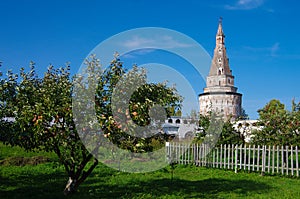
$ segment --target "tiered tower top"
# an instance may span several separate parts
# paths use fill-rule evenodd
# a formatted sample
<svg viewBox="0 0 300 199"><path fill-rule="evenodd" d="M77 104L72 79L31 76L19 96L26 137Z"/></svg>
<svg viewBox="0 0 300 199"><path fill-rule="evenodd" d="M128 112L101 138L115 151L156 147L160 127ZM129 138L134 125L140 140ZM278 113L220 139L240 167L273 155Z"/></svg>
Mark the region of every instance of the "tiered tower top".
<svg viewBox="0 0 300 199"><path fill-rule="evenodd" d="M220 18L217 32L216 37L216 44L210 70L210 72L207 78L207 86L204 90L205 94L207 92L236 92L237 90L238 89L234 87L234 76L232 76L232 72L229 65L229 60L227 56L225 44L225 35L223 31L222 24L222 18Z"/></svg>
<svg viewBox="0 0 300 199"><path fill-rule="evenodd" d="M228 75L232 75L229 65L229 61L226 54L225 39L225 35L223 31L222 24L222 18L220 18L217 32L216 37L216 45L210 71L209 76L221 75L222 74Z"/></svg>

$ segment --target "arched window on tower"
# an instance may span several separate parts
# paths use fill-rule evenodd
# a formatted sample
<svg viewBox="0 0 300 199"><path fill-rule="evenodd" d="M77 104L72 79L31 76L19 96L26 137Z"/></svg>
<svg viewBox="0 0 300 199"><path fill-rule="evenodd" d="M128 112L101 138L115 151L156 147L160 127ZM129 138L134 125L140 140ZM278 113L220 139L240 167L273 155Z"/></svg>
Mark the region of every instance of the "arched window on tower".
<svg viewBox="0 0 300 199"><path fill-rule="evenodd" d="M218 71L218 75L222 75L224 72L223 68L221 67L219 67Z"/></svg>

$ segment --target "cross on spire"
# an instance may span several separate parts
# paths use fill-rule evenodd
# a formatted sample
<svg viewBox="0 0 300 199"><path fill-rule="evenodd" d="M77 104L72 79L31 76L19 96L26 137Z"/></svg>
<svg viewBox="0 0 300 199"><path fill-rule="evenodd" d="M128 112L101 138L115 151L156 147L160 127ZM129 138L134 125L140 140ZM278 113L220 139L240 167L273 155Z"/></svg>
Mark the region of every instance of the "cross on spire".
<svg viewBox="0 0 300 199"><path fill-rule="evenodd" d="M223 17L221 15L219 18L219 24L222 24Z"/></svg>
<svg viewBox="0 0 300 199"><path fill-rule="evenodd" d="M222 22L223 18L221 16L219 19L219 22L217 34L218 36L223 37L221 40L223 42L224 42L224 38L225 36L223 32L222 26Z"/></svg>

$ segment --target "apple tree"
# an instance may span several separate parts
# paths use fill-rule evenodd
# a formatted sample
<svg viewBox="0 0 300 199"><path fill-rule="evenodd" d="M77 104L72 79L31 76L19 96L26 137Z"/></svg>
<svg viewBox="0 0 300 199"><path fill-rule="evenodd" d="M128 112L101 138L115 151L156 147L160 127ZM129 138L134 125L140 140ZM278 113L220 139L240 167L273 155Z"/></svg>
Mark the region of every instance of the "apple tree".
<svg viewBox="0 0 300 199"><path fill-rule="evenodd" d="M89 80L97 81L97 86L92 100L94 103L97 115L97 121L100 126L103 133L99 137L99 141L92 151L86 149L78 132L85 132L88 134L97 134L97 132L93 132L93 128L85 127L79 129L74 120L72 98L79 93L74 92L74 85L87 89L89 89L82 77L78 76L70 77L70 66L62 67L57 69L50 65L42 78L36 74L34 62L30 64L30 69L27 73L23 67L18 75L9 71L6 78L1 78L0 90L2 94L0 95L1 118L14 118L14 122L8 122L1 119L0 138L7 144L20 146L29 151L34 150L52 151L56 153L60 162L64 167L69 178L64 190L65 195L75 192L79 186L97 166L98 161L92 154L101 147L101 140L103 136L108 138L119 147L136 152L141 152L155 150L155 147L151 144L153 140L158 140L163 143L166 138L155 135L149 138L136 137L127 133L132 130L122 128L114 118L112 112L112 104L111 102L114 88L126 71L117 55L106 70L102 71L99 61L94 55L86 61L86 72ZM166 84L147 84L145 80L146 76L145 72L141 69L134 67L134 72L128 82L130 85L134 79L138 79L143 85L134 91L129 101L129 110L120 110L120 114L124 114L138 125L147 125L150 121L151 116L148 114L150 107L157 103L161 105L168 115L170 109L180 109L181 98L177 93L176 89L167 87ZM80 101L91 100L83 97ZM84 103L77 101L79 105ZM88 116L83 119L89 120Z"/></svg>

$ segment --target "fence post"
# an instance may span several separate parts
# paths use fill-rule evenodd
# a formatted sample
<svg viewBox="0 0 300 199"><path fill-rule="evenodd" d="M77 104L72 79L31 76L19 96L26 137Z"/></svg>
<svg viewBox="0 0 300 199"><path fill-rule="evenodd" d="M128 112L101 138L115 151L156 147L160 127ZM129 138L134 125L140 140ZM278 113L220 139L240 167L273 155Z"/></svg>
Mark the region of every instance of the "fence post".
<svg viewBox="0 0 300 199"><path fill-rule="evenodd" d="M270 171L270 166L271 152L271 146L269 145L267 152L268 150L268 174Z"/></svg>
<svg viewBox="0 0 300 199"><path fill-rule="evenodd" d="M222 155L223 151L223 144L221 144L220 155L220 162L219 160L220 164L220 168L222 168L222 164L223 164L222 158L223 154Z"/></svg>
<svg viewBox="0 0 300 199"><path fill-rule="evenodd" d="M248 148L248 172L250 172L251 168L251 145L249 145ZM245 164L244 168L246 167L247 159L246 146L244 146L245 148L245 159L244 164ZM245 170L247 169L243 169Z"/></svg>
<svg viewBox="0 0 300 199"><path fill-rule="evenodd" d="M257 171L259 171L260 167L260 146L259 144L257 151L258 152L257 155Z"/></svg>
<svg viewBox="0 0 300 199"><path fill-rule="evenodd" d="M279 173L279 152L280 154L279 150L279 146L276 146L277 156L277 173Z"/></svg>
<svg viewBox="0 0 300 199"><path fill-rule="evenodd" d="M296 174L298 178L299 176L299 169L298 156L298 146L296 146Z"/></svg>
<svg viewBox="0 0 300 199"><path fill-rule="evenodd" d="M232 145L228 144L228 156L227 160L228 158L227 163L227 169L230 169L230 157L231 159L230 154L231 146Z"/></svg>
<svg viewBox="0 0 300 199"><path fill-rule="evenodd" d="M291 167L292 177L294 175L294 171L293 160L293 146L291 146Z"/></svg>
<svg viewBox="0 0 300 199"><path fill-rule="evenodd" d="M246 148L245 144L243 149L243 145L241 143L240 148L240 160L239 165L240 163L240 169L242 169L243 157L244 159L244 170L246 170L245 167L246 169L245 165L246 167ZM244 154L244 158L243 155L241 154ZM243 150L243 153L242 152Z"/></svg>
<svg viewBox="0 0 300 199"><path fill-rule="evenodd" d="M237 166L238 160L238 149L236 144L235 147L235 173L237 173L237 169L238 165Z"/></svg>
<svg viewBox="0 0 300 199"><path fill-rule="evenodd" d="M203 154L202 156L203 152L202 153L203 149L203 144L204 143L200 144L199 149L198 155L199 153L199 159L198 157L199 161L199 166L203 166Z"/></svg>
<svg viewBox="0 0 300 199"><path fill-rule="evenodd" d="M217 159L217 163L216 167L219 168L219 164L220 166L219 161L219 147L217 147L217 152L215 153L217 153L216 157Z"/></svg>
<svg viewBox="0 0 300 199"><path fill-rule="evenodd" d="M288 158L288 156L289 148L290 147L286 146L286 175L290 174L289 173L289 166L287 165L289 165L288 161L289 163Z"/></svg>
<svg viewBox="0 0 300 199"><path fill-rule="evenodd" d="M252 163L253 161L252 165L253 163L252 171L255 171L255 153L256 147L257 146L253 145L253 159Z"/></svg>
<svg viewBox="0 0 300 199"><path fill-rule="evenodd" d="M205 144L204 149L204 154L205 166L207 166L207 144Z"/></svg>
<svg viewBox="0 0 300 199"><path fill-rule="evenodd" d="M189 143L188 145L187 143L187 164L190 164L190 150L191 152L190 148L191 148Z"/></svg>
<svg viewBox="0 0 300 199"><path fill-rule="evenodd" d="M281 156L282 161L281 164L282 176L284 173L284 148L285 147L281 146L281 152L282 158Z"/></svg>
<svg viewBox="0 0 300 199"><path fill-rule="evenodd" d="M231 164L231 169L234 169L234 161L233 156L234 158L233 154L234 156L234 151L235 147L232 143L231 148L231 157L232 155Z"/></svg>
<svg viewBox="0 0 300 199"><path fill-rule="evenodd" d="M296 155L295 153L296 157L296 174L298 178L299 176L299 171L298 158L298 154L299 156L298 151L298 146L296 146Z"/></svg>
<svg viewBox="0 0 300 199"><path fill-rule="evenodd" d="M216 152L215 148L214 148L210 150L213 150L212 154L213 156L212 160L213 162L212 161L213 166L211 167L215 168L216 164L215 166L215 162L216 158L215 160Z"/></svg>
<svg viewBox="0 0 300 199"><path fill-rule="evenodd" d="M267 146L263 145L262 152L262 166L261 175L264 176L265 175L265 171L266 159L266 147Z"/></svg>
<svg viewBox="0 0 300 199"><path fill-rule="evenodd" d="M224 148L224 169L226 169L226 168L227 160L226 162L227 154L227 146L225 143Z"/></svg>
<svg viewBox="0 0 300 199"><path fill-rule="evenodd" d="M275 147L273 144L272 153L272 174L274 174L274 169L275 159L274 161L275 157Z"/></svg>
<svg viewBox="0 0 300 199"><path fill-rule="evenodd" d="M246 159L246 152L245 148L246 149L244 144L244 149L242 144L241 143L240 148L240 160L239 165L240 163L240 169L242 169L242 165L243 159L244 158L244 170L247 170L245 169ZM245 153L242 153L242 149L244 152ZM243 156L242 154L244 154L244 157Z"/></svg>

